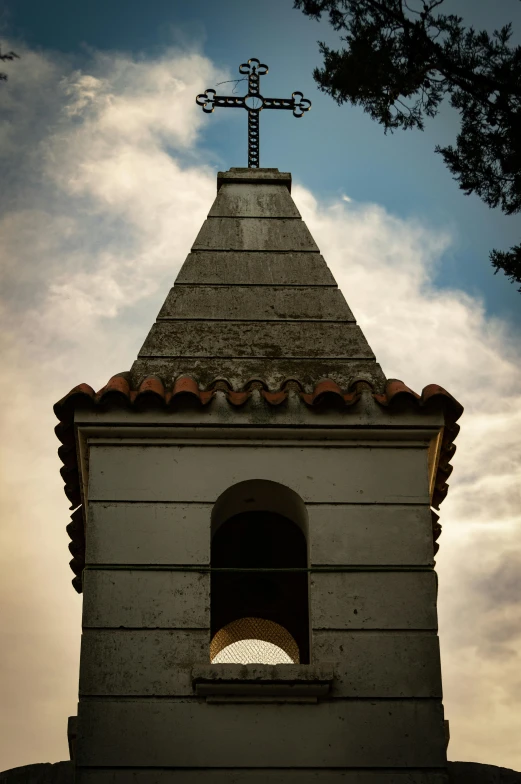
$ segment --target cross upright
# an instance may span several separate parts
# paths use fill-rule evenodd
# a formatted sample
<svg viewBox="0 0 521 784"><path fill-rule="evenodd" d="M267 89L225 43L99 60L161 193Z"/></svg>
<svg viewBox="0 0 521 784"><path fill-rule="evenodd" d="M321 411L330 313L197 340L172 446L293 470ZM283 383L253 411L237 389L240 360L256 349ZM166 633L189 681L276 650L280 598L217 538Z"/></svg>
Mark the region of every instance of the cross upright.
<svg viewBox="0 0 521 784"><path fill-rule="evenodd" d="M212 113L216 106L245 108L248 112L248 168L258 168L260 164L259 116L262 109L292 110L295 117L299 118L311 108L311 101L305 99L302 92L293 92L290 99L266 98L260 94L260 76L268 73L268 67L255 58L250 58L248 62L240 65L239 72L248 77L248 92L246 96L223 96L217 95L215 90L209 89L196 97L196 103L201 106L206 113Z"/></svg>

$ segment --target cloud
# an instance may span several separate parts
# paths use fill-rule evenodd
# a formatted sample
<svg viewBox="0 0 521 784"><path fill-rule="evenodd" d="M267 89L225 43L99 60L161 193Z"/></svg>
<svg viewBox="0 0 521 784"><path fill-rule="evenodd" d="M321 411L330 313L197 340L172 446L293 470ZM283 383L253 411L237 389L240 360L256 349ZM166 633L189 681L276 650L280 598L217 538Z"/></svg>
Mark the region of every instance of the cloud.
<svg viewBox="0 0 521 784"><path fill-rule="evenodd" d="M4 513L0 555L2 631L0 676L5 705L0 757L4 767L66 758L66 716L75 713L81 601L69 586L66 532L67 510L59 476L52 403L82 380L98 388L115 372L129 368L215 196L215 174L199 140L204 117L193 98L204 86L229 78L199 54L171 49L156 59L135 58L123 53L92 53L81 68L69 59L15 48L23 55L0 94L7 119L0 133L7 184L1 193L2 276L0 308L6 401L1 409L5 467L1 495ZM340 200L327 204L318 203L307 189L295 186L294 197L388 376L401 378L416 390L433 381L446 387L466 406L449 496L441 512L444 529L438 561L446 713L451 721L450 757L494 763L521 769L515 699L521 696L518 634L521 603L518 590L519 483L521 414L519 348L502 320L487 318L482 303L464 292L436 287L436 267L452 237L423 223L400 220L376 205Z"/></svg>

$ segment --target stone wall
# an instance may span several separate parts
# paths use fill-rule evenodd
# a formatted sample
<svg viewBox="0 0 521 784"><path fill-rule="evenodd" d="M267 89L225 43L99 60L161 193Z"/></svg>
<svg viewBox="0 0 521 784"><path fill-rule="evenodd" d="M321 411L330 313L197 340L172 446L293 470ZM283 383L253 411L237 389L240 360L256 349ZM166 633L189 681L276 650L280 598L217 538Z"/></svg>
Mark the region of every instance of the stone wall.
<svg viewBox="0 0 521 784"><path fill-rule="evenodd" d="M146 434L130 416L123 441L109 411L89 442L87 569L85 573L77 757L77 784L163 784L167 782L219 784L338 784L446 784L445 751L427 462L428 445L440 426L436 415L422 413L409 428L406 411L393 419L391 437L382 437L379 410L368 400L369 427L346 432L345 415L335 412L307 429L301 409L267 415L269 428L260 417L250 423L232 409L218 428L177 426L175 410L166 422L166 432L149 417ZM206 569L209 559L212 511L224 493L251 480L277 484L299 496L309 516L309 558L313 571L310 589L310 622L313 642L312 663L301 665L304 672L324 663L333 665L330 691L312 699L307 694L272 695L268 678L249 678L247 668L241 676L247 686L253 679L262 692L237 697L224 682L217 696L199 693L192 670L195 665L210 667L210 579ZM316 435L317 424L326 430Z"/></svg>

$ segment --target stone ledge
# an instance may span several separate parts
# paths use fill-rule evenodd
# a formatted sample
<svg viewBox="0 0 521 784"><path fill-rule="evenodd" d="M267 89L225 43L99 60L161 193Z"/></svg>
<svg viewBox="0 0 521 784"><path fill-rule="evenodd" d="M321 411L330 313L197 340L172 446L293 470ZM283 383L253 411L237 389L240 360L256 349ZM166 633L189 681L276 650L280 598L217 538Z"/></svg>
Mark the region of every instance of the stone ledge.
<svg viewBox="0 0 521 784"><path fill-rule="evenodd" d="M218 664L192 667L192 684L196 695L206 697L208 701L245 702L314 702L329 695L334 675L333 668L328 665L260 665Z"/></svg>
<svg viewBox="0 0 521 784"><path fill-rule="evenodd" d="M292 180L291 173L287 172L279 172L277 168L260 168L256 169L248 168L232 168L228 171L224 172L218 172L217 177L217 192L223 184L234 183L238 183L251 184L261 182L264 184L269 184L286 185L290 193Z"/></svg>

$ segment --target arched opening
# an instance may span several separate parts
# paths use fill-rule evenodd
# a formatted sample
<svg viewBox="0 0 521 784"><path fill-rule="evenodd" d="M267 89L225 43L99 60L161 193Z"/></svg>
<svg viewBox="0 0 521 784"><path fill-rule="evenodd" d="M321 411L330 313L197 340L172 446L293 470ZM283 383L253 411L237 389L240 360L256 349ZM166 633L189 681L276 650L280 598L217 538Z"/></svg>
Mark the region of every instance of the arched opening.
<svg viewBox="0 0 521 784"><path fill-rule="evenodd" d="M217 501L212 512L211 575L211 661L227 656L226 661L253 662L276 663L287 661L309 663L309 636L307 514L304 503L295 492L280 484L264 480L252 480L237 484L223 493Z"/></svg>
<svg viewBox="0 0 521 784"><path fill-rule="evenodd" d="M212 640L210 648L210 658L213 663L265 663L269 664L290 663L300 663L300 654L297 643L285 628L279 624L261 618L242 618L228 624L217 632Z"/></svg>

